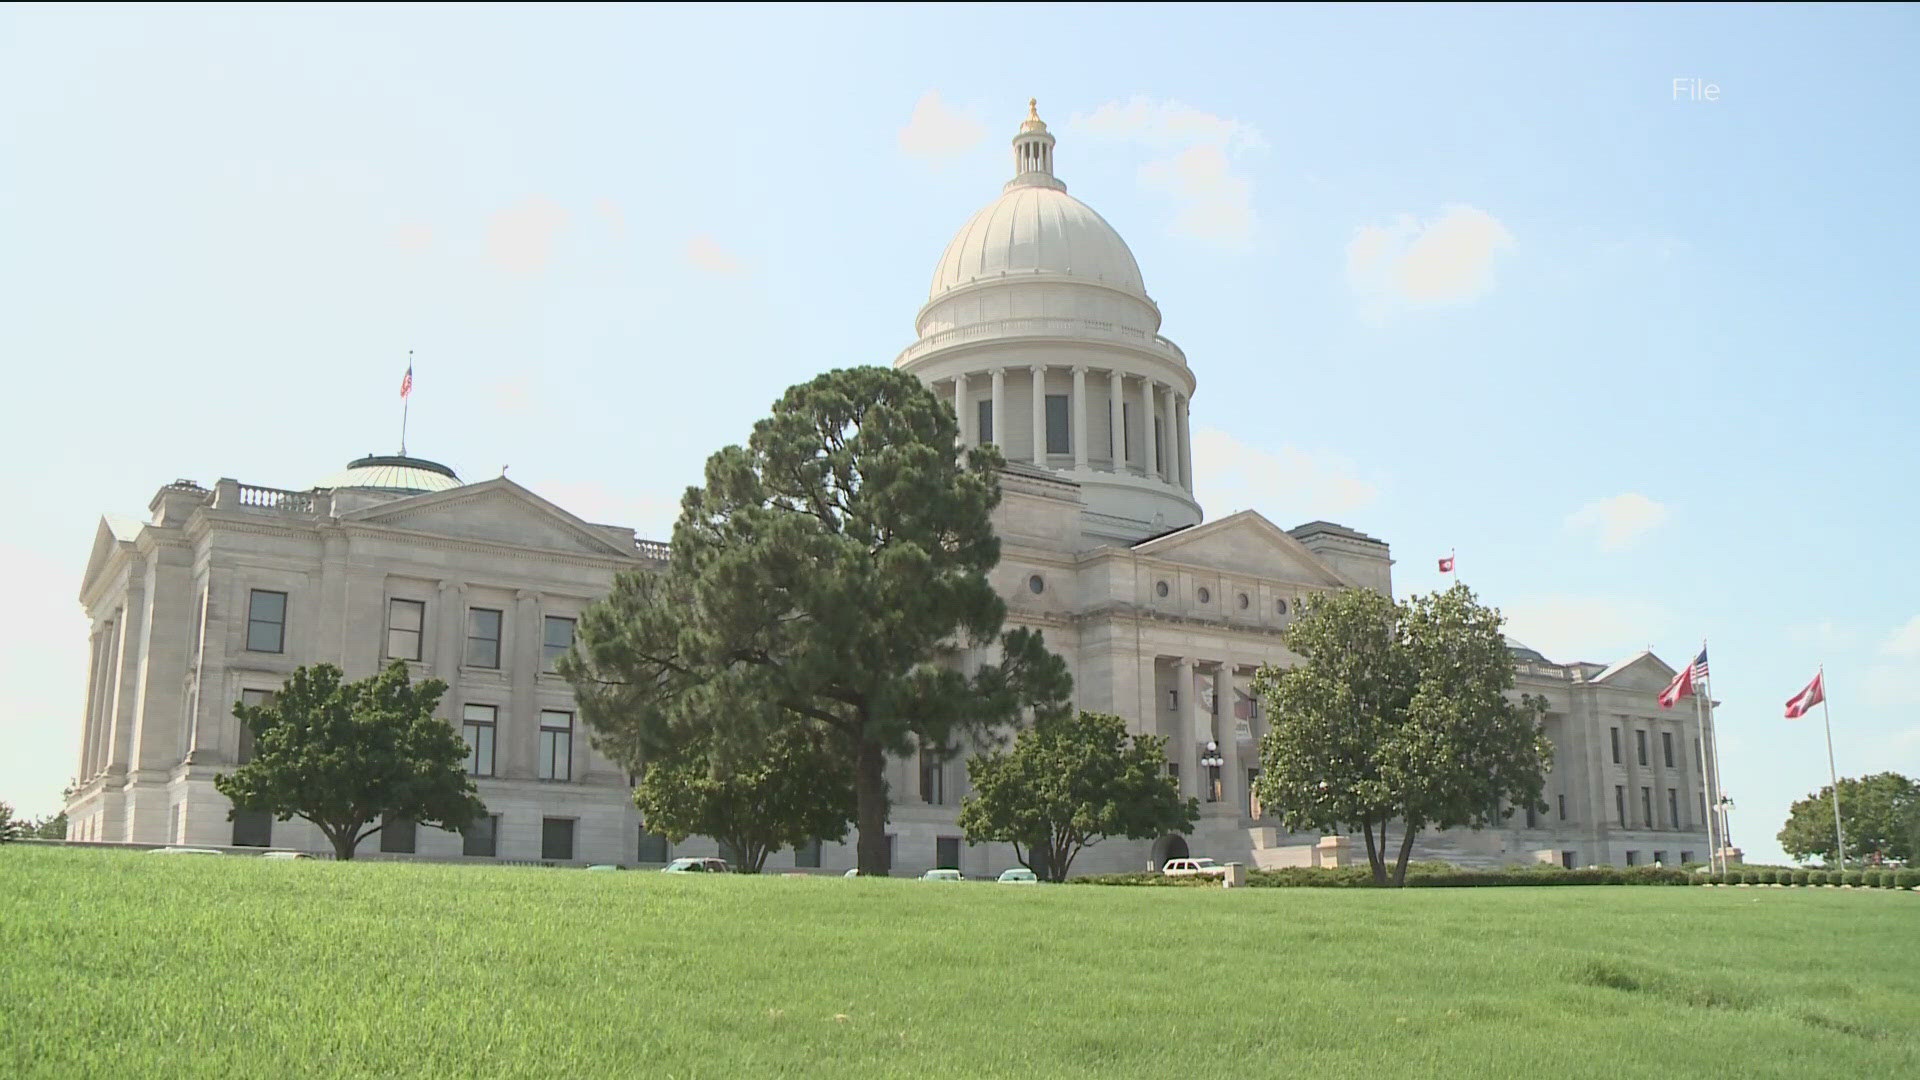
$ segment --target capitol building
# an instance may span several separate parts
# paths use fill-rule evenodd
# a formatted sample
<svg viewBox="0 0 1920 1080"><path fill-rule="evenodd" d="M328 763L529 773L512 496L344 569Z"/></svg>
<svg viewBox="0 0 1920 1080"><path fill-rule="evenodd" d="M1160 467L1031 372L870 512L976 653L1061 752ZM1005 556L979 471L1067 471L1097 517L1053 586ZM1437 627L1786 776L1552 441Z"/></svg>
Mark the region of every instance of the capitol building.
<svg viewBox="0 0 1920 1080"><path fill-rule="evenodd" d="M554 660L568 649L578 617L623 570L664 565L665 548L621 527L588 522L503 477L472 483L423 458L369 456L301 488L180 481L159 488L144 519L103 518L80 591L92 628L90 671L69 834L74 840L331 850L308 823L231 813L212 778L246 760L251 745L231 706L271 695L297 666L325 661L360 679L395 659L449 684L440 712L469 742L468 766L490 818L460 835L395 821L361 846L365 856L646 865L717 850L703 837L670 846L639 819L626 771L593 750ZM1075 873L1139 870L1186 854L1270 866L1365 862L1352 837L1287 834L1252 795L1266 719L1250 687L1259 666L1294 664L1282 635L1305 599L1330 590L1365 588L1392 595L1390 546L1356 527L1313 518L1313 507L1240 508L1208 519L1196 499L1188 407L1200 386L1122 236L1057 177L1054 137L1032 109L1012 141L1014 174L997 197L965 222L938 260L913 340L894 361L954 406L966 444L997 444L1007 460L995 522L1003 557L992 576L1014 626L1034 627L1071 669L1077 708L1122 715L1135 731L1167 737L1169 772L1203 810L1191 834L1097 844L1076 861ZM1414 855L1474 865L1549 861L1569 865L1704 861L1708 853L1699 735L1691 710L1660 710L1654 697L1675 671L1648 652L1612 664L1556 663L1515 643L1516 691L1545 695L1554 757L1542 813L1518 809L1499 829L1425 833ZM1010 844L967 845L956 824L970 747L893 760L889 772L894 873L945 866L983 877L1015 864ZM768 870L846 870L856 861L848 839L773 854ZM1282 528L1261 511L1305 523Z"/></svg>

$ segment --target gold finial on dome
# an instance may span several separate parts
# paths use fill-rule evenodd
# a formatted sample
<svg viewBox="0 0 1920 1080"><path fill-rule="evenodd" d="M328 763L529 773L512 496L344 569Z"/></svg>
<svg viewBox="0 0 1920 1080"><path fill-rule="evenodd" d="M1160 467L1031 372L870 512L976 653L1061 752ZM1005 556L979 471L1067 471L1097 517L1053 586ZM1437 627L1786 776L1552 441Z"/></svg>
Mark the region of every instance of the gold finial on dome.
<svg viewBox="0 0 1920 1080"><path fill-rule="evenodd" d="M1029 102L1029 120L1039 120L1037 113L1037 98L1030 97Z"/></svg>

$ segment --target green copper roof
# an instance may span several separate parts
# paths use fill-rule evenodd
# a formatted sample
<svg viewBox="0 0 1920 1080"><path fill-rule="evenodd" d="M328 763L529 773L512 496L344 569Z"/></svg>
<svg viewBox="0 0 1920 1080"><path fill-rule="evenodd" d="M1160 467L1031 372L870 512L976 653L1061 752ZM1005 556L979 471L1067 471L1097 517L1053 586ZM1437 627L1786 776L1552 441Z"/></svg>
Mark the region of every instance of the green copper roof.
<svg viewBox="0 0 1920 1080"><path fill-rule="evenodd" d="M451 469L439 463L407 456L392 455L388 456L368 456L350 462L345 469L318 482L316 488L339 489L366 489L395 492L416 493L437 492L461 486L461 481Z"/></svg>

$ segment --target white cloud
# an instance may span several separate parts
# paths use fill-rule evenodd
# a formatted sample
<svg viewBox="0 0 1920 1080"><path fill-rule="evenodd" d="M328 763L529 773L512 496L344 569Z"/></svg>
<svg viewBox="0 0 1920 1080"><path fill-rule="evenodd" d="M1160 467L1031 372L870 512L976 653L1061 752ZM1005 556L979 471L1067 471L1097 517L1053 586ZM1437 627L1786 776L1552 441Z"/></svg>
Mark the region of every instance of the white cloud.
<svg viewBox="0 0 1920 1080"><path fill-rule="evenodd" d="M515 273L537 274L545 270L552 258L554 242L568 220L567 211L550 200L535 196L495 214L488 225L487 246L489 258L496 265Z"/></svg>
<svg viewBox="0 0 1920 1080"><path fill-rule="evenodd" d="M1569 530L1596 534L1599 547L1604 551L1616 551L1629 547L1667 518L1669 512L1665 506L1641 494L1631 492L1590 502L1567 517L1565 524Z"/></svg>
<svg viewBox="0 0 1920 1080"><path fill-rule="evenodd" d="M1627 598L1549 595L1496 604L1507 618L1506 634L1558 662L1584 661L1610 663L1629 657L1662 637L1670 618L1668 611L1657 603Z"/></svg>
<svg viewBox="0 0 1920 1080"><path fill-rule="evenodd" d="M929 90L919 100L908 123L900 129L898 135L899 145L903 153L930 163L941 164L968 153L981 143L987 133L984 124L970 112L949 107L936 91Z"/></svg>
<svg viewBox="0 0 1920 1080"><path fill-rule="evenodd" d="M1133 142L1159 155L1142 166L1139 175L1144 185L1170 194L1176 207L1171 231L1228 247L1247 247L1257 226L1251 179L1234 168L1244 155L1268 146L1256 127L1174 102L1135 97L1130 102L1107 102L1087 117L1074 116L1069 125L1077 134Z"/></svg>
<svg viewBox="0 0 1920 1080"><path fill-rule="evenodd" d="M724 248L711 235L701 234L690 239L685 248L684 254L688 261L697 268L711 273L729 275L745 273L746 265L731 252Z"/></svg>
<svg viewBox="0 0 1920 1080"><path fill-rule="evenodd" d="M1424 222L1402 213L1392 225L1364 225L1357 230L1346 251L1348 283L1362 299L1375 308L1402 306L1429 307L1462 304L1478 298L1493 288L1496 256L1517 246L1512 235L1502 223L1484 211L1465 205L1448 205L1439 218Z"/></svg>
<svg viewBox="0 0 1920 1080"><path fill-rule="evenodd" d="M1215 518L1244 509L1253 509L1283 524L1294 519L1335 518L1372 503L1378 495L1378 485L1358 475L1350 462L1336 455L1288 446L1275 451L1249 445L1218 429L1200 428L1193 431L1192 462L1197 485L1196 496Z"/></svg>

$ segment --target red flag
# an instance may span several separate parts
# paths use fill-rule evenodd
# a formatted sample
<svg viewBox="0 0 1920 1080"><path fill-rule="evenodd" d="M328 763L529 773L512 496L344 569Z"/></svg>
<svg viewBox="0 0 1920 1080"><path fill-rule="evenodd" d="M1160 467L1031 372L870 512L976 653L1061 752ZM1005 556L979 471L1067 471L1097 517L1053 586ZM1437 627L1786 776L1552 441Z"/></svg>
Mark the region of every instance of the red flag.
<svg viewBox="0 0 1920 1080"><path fill-rule="evenodd" d="M1786 703L1785 718L1796 719L1810 711L1811 707L1824 701L1823 672L1817 674L1813 681Z"/></svg>
<svg viewBox="0 0 1920 1080"><path fill-rule="evenodd" d="M409 396L413 380L412 377L411 365L410 364L403 378L400 389L400 396L404 398Z"/></svg>
<svg viewBox="0 0 1920 1080"><path fill-rule="evenodd" d="M1671 708L1682 697L1691 693L1693 689L1693 678L1694 666L1690 664L1682 669L1659 695L1659 703L1664 708Z"/></svg>
<svg viewBox="0 0 1920 1080"><path fill-rule="evenodd" d="M1449 555L1438 560L1439 572L1444 573L1450 573L1454 571L1455 556Z"/></svg>

